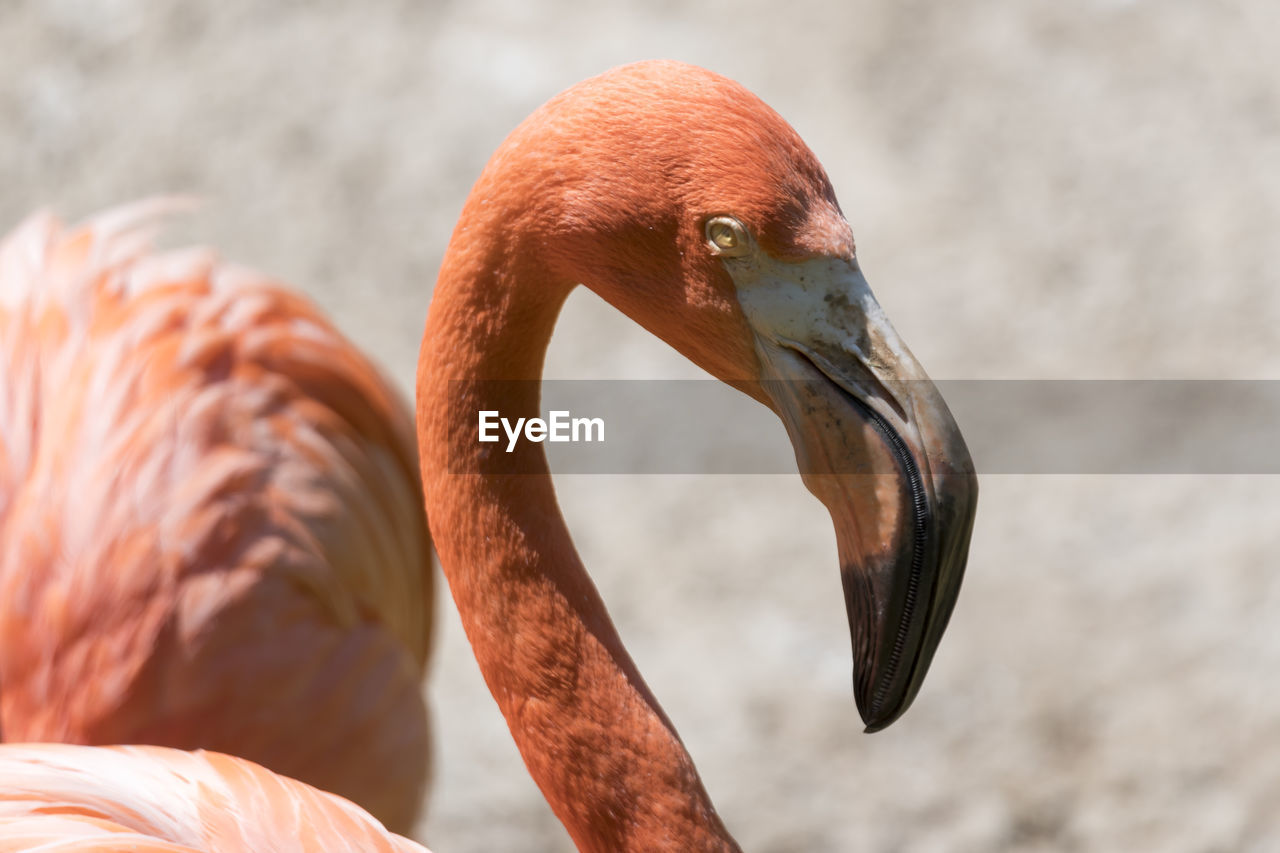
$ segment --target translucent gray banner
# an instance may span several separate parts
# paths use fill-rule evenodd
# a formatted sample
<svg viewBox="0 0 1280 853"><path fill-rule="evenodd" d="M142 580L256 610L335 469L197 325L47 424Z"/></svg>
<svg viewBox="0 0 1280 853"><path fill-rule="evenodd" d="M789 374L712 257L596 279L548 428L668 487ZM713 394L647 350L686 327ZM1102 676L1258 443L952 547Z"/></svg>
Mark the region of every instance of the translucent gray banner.
<svg viewBox="0 0 1280 853"><path fill-rule="evenodd" d="M936 382L961 428L979 473L1033 474L1280 474L1280 381L1222 380L944 380ZM529 448L542 447L553 474L795 474L797 464L781 422L768 408L720 382L709 380L550 380L539 383L505 382L453 383L452 421L470 426L451 435L459 473L523 473L538 461ZM853 461L849 473L880 473ZM530 406L539 385L542 393L537 413Z"/></svg>

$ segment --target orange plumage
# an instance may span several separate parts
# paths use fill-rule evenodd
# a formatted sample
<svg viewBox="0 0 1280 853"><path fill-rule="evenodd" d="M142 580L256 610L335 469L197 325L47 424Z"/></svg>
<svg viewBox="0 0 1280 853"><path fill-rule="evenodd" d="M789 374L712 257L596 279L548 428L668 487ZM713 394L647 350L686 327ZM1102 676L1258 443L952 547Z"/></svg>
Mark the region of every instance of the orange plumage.
<svg viewBox="0 0 1280 853"><path fill-rule="evenodd" d="M425 495L441 563L480 669L534 780L581 851L732 851L740 849L716 812L686 748L632 660L578 554L557 503L546 451L541 443L525 442L508 455L476 440L476 412L490 409L510 418L540 415L540 375L557 316L573 288L583 284L698 365L774 408L789 431L809 489L827 506L835 529L854 656L855 696L867 726L882 729L907 709L923 679L958 592L977 497L972 462L945 403L876 303L854 256L854 240L819 161L781 117L736 83L690 65L656 61L624 66L570 88L533 113L502 143L473 188L446 252L430 308L418 365L417 422ZM730 229L728 245L716 241L715 223Z"/></svg>
<svg viewBox="0 0 1280 853"><path fill-rule="evenodd" d="M228 752L355 800L396 830L407 831L421 802L426 775L427 721L420 685L429 647L432 604L430 545L420 496L411 415L386 379L301 296L250 272L222 264L206 251L150 254L149 234L172 203L153 202L113 211L71 231L47 216L33 217L0 245L0 597L0 732L7 741L61 741L86 744L142 743Z"/></svg>

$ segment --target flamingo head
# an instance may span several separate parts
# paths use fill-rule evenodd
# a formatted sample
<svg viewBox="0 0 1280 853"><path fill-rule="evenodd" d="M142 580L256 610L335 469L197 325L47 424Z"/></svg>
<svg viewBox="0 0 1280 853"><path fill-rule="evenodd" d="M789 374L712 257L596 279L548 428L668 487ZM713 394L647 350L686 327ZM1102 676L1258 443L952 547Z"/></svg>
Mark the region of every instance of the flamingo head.
<svg viewBox="0 0 1280 853"><path fill-rule="evenodd" d="M674 62L649 62L619 68L562 93L533 115L505 145L522 147L522 168L502 170L508 186L491 188L530 201L509 214L524 221L512 228L555 279L585 284L705 369L774 409L789 433L806 486L825 504L834 522L854 656L854 693L868 732L885 727L905 711L921 685L956 600L967 555L977 496L976 476L965 444L944 400L886 318L860 270L851 233L823 167L793 129L764 103L730 79Z"/></svg>

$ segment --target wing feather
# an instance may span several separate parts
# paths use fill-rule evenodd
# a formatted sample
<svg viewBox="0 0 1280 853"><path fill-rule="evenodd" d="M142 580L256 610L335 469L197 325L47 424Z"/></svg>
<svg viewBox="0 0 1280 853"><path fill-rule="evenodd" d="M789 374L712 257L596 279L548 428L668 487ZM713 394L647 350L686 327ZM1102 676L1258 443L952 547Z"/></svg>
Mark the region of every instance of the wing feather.
<svg viewBox="0 0 1280 853"><path fill-rule="evenodd" d="M151 236L181 203L162 199L112 211L71 230L47 214L32 217L0 245L0 542L0 730L9 739L204 747L234 753L358 799L395 827L407 829L426 783L426 713L419 687L428 656L433 596L429 538L423 513L411 412L389 382L305 297L260 275L222 263L208 250L152 253ZM398 754L395 772L376 766Z"/></svg>

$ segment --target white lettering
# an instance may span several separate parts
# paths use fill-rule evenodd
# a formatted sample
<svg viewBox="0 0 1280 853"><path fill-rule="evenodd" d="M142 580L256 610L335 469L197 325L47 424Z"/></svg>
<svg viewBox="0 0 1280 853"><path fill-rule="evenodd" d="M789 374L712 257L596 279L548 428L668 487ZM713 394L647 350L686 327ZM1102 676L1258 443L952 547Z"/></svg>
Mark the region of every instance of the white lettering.
<svg viewBox="0 0 1280 853"><path fill-rule="evenodd" d="M568 417L570 412L561 410L554 410L549 413L550 417L549 423L550 427L549 440L553 442L566 442L570 440L570 436L568 430L570 423Z"/></svg>
<svg viewBox="0 0 1280 853"><path fill-rule="evenodd" d="M507 418L500 418L501 422L509 440L506 452L512 452L518 439L520 433L521 427L525 422L525 418L518 418L513 430Z"/></svg>
<svg viewBox="0 0 1280 853"><path fill-rule="evenodd" d="M551 411L547 420L539 418L517 418L514 422L501 416L497 410L479 410L478 415L478 437L480 442L497 442L501 439L496 429L500 426L507 439L505 452L511 453L522 436L529 441L540 443L545 441L558 442L604 442L604 422L602 418L572 418L571 413L565 410Z"/></svg>
<svg viewBox="0 0 1280 853"><path fill-rule="evenodd" d="M499 439L497 434L490 434L490 430L497 428L498 424L494 419L500 414L495 410L482 410L478 412L479 418L479 442L497 442Z"/></svg>
<svg viewBox="0 0 1280 853"><path fill-rule="evenodd" d="M588 442L593 442L595 441L604 442L604 423L603 418L574 418L572 421L572 441L577 442L581 441ZM579 439L579 426L582 426L584 431L584 437ZM598 438L593 438L593 427L597 430Z"/></svg>

